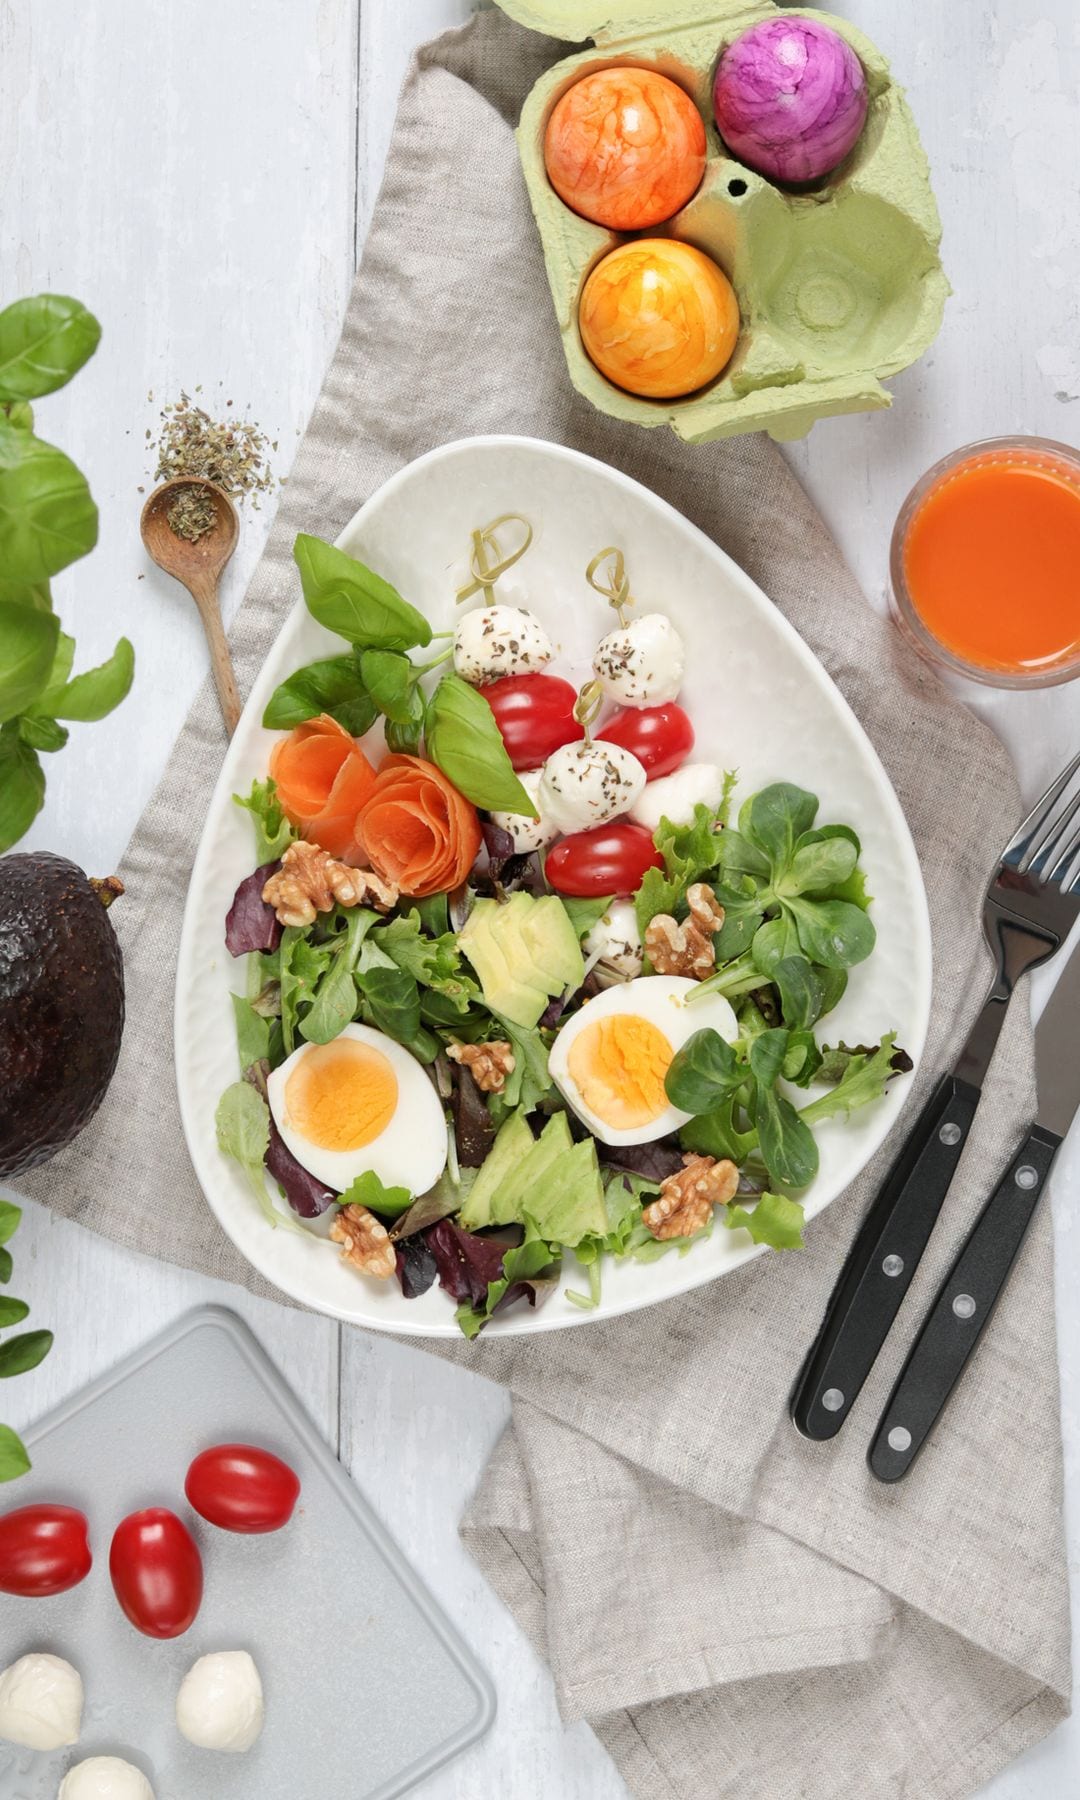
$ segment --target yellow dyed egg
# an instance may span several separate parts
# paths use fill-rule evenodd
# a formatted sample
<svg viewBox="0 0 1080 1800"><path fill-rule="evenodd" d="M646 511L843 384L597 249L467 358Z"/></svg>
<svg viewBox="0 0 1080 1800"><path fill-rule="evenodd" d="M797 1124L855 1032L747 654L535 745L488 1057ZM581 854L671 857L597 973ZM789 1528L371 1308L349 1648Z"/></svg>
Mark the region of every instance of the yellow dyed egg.
<svg viewBox="0 0 1080 1800"><path fill-rule="evenodd" d="M668 398L687 395L713 381L728 363L736 345L740 322L735 292L721 268L696 247L669 239L642 239L617 247L598 263L586 281L579 308L579 327L587 355L606 378L628 392L648 398Z"/></svg>

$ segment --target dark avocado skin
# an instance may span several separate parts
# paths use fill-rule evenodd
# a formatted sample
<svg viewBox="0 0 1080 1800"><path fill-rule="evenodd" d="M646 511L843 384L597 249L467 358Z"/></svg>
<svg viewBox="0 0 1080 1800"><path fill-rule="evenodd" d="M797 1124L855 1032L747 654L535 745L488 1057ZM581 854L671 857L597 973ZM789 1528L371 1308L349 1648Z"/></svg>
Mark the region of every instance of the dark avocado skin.
<svg viewBox="0 0 1080 1800"><path fill-rule="evenodd" d="M124 982L120 949L105 906L80 867L52 853L19 853L0 857L0 1177L14 1177L41 1163L73 1139L99 1106L117 1064L124 1018Z"/></svg>

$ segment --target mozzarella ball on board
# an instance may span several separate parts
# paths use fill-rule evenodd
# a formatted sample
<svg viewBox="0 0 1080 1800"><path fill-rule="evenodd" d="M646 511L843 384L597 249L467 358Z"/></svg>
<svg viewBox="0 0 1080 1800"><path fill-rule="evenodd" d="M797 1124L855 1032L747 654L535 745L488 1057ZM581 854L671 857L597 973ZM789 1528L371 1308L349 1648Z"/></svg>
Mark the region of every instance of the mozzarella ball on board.
<svg viewBox="0 0 1080 1800"><path fill-rule="evenodd" d="M155 1800L153 1789L141 1771L123 1759L112 1756L95 1756L81 1762L70 1770L62 1782L58 1794L58 1800Z"/></svg>
<svg viewBox="0 0 1080 1800"><path fill-rule="evenodd" d="M724 789L724 771L717 765L709 763L688 763L672 774L650 782L632 810L632 819L654 833L664 817L677 826L692 823L696 804L704 804L713 810L720 805Z"/></svg>
<svg viewBox="0 0 1080 1800"><path fill-rule="evenodd" d="M491 815L494 824L509 833L513 841L516 852L527 853L544 848L559 834L559 827L540 811L539 792L543 770L539 769L519 773L518 779L532 801L536 803L540 817L494 811Z"/></svg>
<svg viewBox="0 0 1080 1800"><path fill-rule="evenodd" d="M66 1660L48 1653L31 1653L21 1657L0 1674L0 1739L36 1750L52 1750L77 1743L80 1732L83 1704L83 1684L78 1671Z"/></svg>
<svg viewBox="0 0 1080 1800"><path fill-rule="evenodd" d="M474 685L483 685L501 677L539 671L552 658L552 647L548 635L534 614L524 609L503 605L494 605L466 614L455 630L453 664L459 676Z"/></svg>
<svg viewBox="0 0 1080 1800"><path fill-rule="evenodd" d="M623 705L642 707L660 704L676 699L682 685L685 666L685 652L682 639L667 617L658 613L647 613L633 619L604 638L597 647L592 667L607 697Z"/></svg>
<svg viewBox="0 0 1080 1800"><path fill-rule="evenodd" d="M231 1753L242 1753L250 1749L260 1735L264 1720L263 1690L258 1670L250 1654L244 1650L209 1654L196 1661L183 1680L176 1700L176 1719L179 1730L192 1743L201 1748Z"/></svg>
<svg viewBox="0 0 1080 1800"><path fill-rule="evenodd" d="M598 971L609 971L620 979L629 980L641 974L643 965L643 945L632 900L616 900L586 934L583 947L587 957L599 956Z"/></svg>
<svg viewBox="0 0 1080 1800"><path fill-rule="evenodd" d="M561 746L544 764L537 796L542 818L562 833L573 833L605 822L631 810L646 785L646 772L639 760L624 748L604 741L587 741Z"/></svg>

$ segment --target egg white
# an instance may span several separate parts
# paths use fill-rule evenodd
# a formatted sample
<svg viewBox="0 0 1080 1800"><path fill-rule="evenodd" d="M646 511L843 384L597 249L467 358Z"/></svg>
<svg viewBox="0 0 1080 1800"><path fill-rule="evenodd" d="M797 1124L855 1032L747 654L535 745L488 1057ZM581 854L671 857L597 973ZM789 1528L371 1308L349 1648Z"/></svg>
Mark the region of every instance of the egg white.
<svg viewBox="0 0 1080 1800"><path fill-rule="evenodd" d="M271 1113L285 1144L299 1163L326 1186L342 1193L362 1172L373 1171L384 1185L406 1187L414 1196L427 1192L439 1178L447 1159L448 1132L441 1102L424 1068L403 1046L371 1027L355 1022L345 1027L338 1037L358 1040L381 1052L390 1064L398 1082L397 1106L388 1124L379 1135L358 1150L336 1151L312 1144L291 1122L286 1101L286 1086L297 1063L313 1047L305 1043L268 1077L267 1090Z"/></svg>
<svg viewBox="0 0 1080 1800"><path fill-rule="evenodd" d="M643 1126L619 1130L604 1122L587 1105L568 1068L571 1049L580 1032L600 1017L620 1013L641 1016L662 1031L676 1053L697 1030L710 1027L730 1043L739 1035L734 1011L725 997L711 993L688 1006L688 996L698 990L699 983L683 976L642 976L618 984L589 999L562 1028L549 1055L549 1073L568 1105L600 1142L614 1146L650 1142L672 1133L693 1116L669 1105Z"/></svg>

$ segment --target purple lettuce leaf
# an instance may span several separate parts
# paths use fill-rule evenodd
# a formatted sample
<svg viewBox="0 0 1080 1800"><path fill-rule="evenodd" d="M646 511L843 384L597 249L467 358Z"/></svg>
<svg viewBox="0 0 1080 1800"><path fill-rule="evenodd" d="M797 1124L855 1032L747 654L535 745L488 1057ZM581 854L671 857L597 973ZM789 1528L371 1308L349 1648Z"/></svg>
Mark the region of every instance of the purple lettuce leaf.
<svg viewBox="0 0 1080 1800"><path fill-rule="evenodd" d="M436 1259L432 1249L423 1235L415 1235L395 1243L396 1270L403 1294L406 1299L417 1298L431 1287L435 1280L438 1272Z"/></svg>
<svg viewBox="0 0 1080 1800"><path fill-rule="evenodd" d="M424 1235L434 1257L441 1285L457 1302L466 1301L477 1307L484 1305L490 1283L501 1278L506 1241L482 1237L458 1226L449 1219L444 1219L430 1228Z"/></svg>
<svg viewBox="0 0 1080 1800"><path fill-rule="evenodd" d="M226 919L225 944L234 957L257 951L270 952L278 947L282 933L282 927L272 906L263 900L262 891L267 881L281 866L280 859L263 865L242 881L236 891Z"/></svg>
<svg viewBox="0 0 1080 1800"><path fill-rule="evenodd" d="M327 1211L337 1198L337 1193L320 1182L296 1160L282 1139L271 1116L268 1148L265 1157L265 1164L269 1173L280 1185L290 1206L300 1218L313 1219Z"/></svg>
<svg viewBox="0 0 1080 1800"><path fill-rule="evenodd" d="M648 1181L659 1183L682 1169L684 1160L676 1137L670 1136L651 1142L633 1145L602 1146L602 1161L608 1167L639 1176Z"/></svg>
<svg viewBox="0 0 1080 1800"><path fill-rule="evenodd" d="M461 1167L479 1168L485 1160L495 1138L495 1126L484 1096L467 1067L459 1066L454 1067L452 1098L451 1102L458 1161Z"/></svg>

